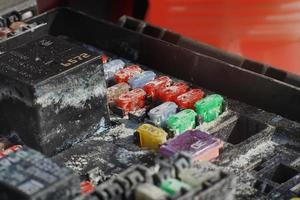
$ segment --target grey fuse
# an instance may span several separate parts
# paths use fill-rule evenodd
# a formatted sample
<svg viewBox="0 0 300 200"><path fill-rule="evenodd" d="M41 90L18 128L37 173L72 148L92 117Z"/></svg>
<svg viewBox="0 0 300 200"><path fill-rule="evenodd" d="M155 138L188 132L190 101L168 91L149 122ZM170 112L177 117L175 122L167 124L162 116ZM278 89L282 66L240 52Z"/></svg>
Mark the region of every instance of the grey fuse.
<svg viewBox="0 0 300 200"><path fill-rule="evenodd" d="M172 115L176 114L177 108L178 106L173 102L166 102L150 110L148 114L149 117L151 122L155 124L157 126L164 127L166 124L167 119Z"/></svg>

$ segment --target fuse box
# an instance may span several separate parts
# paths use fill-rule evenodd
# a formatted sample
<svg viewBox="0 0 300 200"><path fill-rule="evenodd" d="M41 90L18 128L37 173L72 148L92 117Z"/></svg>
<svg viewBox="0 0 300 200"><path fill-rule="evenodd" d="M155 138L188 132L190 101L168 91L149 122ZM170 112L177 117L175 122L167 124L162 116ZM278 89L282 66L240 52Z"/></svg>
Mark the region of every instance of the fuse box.
<svg viewBox="0 0 300 200"><path fill-rule="evenodd" d="M60 8L25 20L27 27L19 29L18 34L3 39L0 43L1 54L0 59L1 68L0 91L0 134L12 144L2 146L6 152L2 159L21 153L22 148L11 151L13 145L29 146L48 155L53 162L62 165L80 175L72 185L62 181L63 189L72 190L72 199L131 199L143 197L155 198L142 187L150 183L152 191L160 191L161 197L167 199L290 199L299 197L298 177L300 164L299 157L300 103L299 77L266 65L224 52L218 49L196 42L165 29L128 17L120 18L120 24L112 24L66 8ZM162 140L153 142L145 138L151 148L143 148L135 144L135 132L144 123L148 123L153 129L147 129L146 136L156 136L154 130L160 130ZM173 182L188 184L190 188L181 190L172 196L159 187L167 180L176 180ZM157 149L162 148L175 140L178 147L168 159L159 157L159 152L151 150L153 143ZM150 78L144 79L143 74L151 71ZM0 198L8 191L0 188ZM17 23L15 27L23 27L22 23ZM34 166L33 159L28 166ZM11 187L13 191L17 191L17 187ZM63 104L72 106L63 108ZM50 191L51 187L47 187L45 191ZM80 191L88 191L82 195Z"/></svg>

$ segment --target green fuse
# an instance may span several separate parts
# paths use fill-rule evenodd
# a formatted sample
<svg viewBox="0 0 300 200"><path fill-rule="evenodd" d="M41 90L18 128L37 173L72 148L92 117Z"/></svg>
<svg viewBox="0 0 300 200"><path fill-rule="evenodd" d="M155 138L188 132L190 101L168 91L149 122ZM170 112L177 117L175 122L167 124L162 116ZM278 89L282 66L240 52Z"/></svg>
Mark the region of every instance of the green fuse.
<svg viewBox="0 0 300 200"><path fill-rule="evenodd" d="M224 100L222 96L217 94L213 94L213 95L208 96L200 100L195 103L195 109L199 117L201 117L201 120L204 122L209 122L215 120L224 110Z"/></svg>
<svg viewBox="0 0 300 200"><path fill-rule="evenodd" d="M196 124L196 117L197 115L195 111L191 109L186 109L176 114L169 117L167 121L167 126L170 131L176 135L177 135L186 131L187 130L195 128Z"/></svg>
<svg viewBox="0 0 300 200"><path fill-rule="evenodd" d="M169 178L161 183L160 188L166 192L171 196L173 196L179 193L182 189L185 190L190 190L191 187L189 185L178 180L177 179Z"/></svg>

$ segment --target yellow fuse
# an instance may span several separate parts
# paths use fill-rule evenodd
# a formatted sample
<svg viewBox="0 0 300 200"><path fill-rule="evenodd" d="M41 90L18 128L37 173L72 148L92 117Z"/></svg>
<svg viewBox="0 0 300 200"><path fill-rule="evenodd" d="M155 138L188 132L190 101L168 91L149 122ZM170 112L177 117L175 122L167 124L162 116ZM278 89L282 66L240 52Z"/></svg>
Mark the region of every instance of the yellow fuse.
<svg viewBox="0 0 300 200"><path fill-rule="evenodd" d="M159 128L158 128L150 124L143 124L137 128L135 134L135 135L140 146L140 147L145 148L151 149L153 150L157 150L160 144L165 143L167 138L167 134L163 129Z"/></svg>

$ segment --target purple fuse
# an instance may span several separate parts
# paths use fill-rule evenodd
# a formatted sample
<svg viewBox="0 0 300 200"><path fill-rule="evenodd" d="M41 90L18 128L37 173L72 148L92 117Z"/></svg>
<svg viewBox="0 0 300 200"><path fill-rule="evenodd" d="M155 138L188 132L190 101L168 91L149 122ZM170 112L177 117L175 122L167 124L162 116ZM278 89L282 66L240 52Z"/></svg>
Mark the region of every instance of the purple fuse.
<svg viewBox="0 0 300 200"><path fill-rule="evenodd" d="M191 155L194 161L199 160L204 160L209 161L219 156L219 149L223 147L223 143L221 140L214 137L208 134L209 133L202 132L198 130L189 130L185 132L168 141L161 145L159 152L162 156L169 157L179 152L185 152Z"/></svg>

